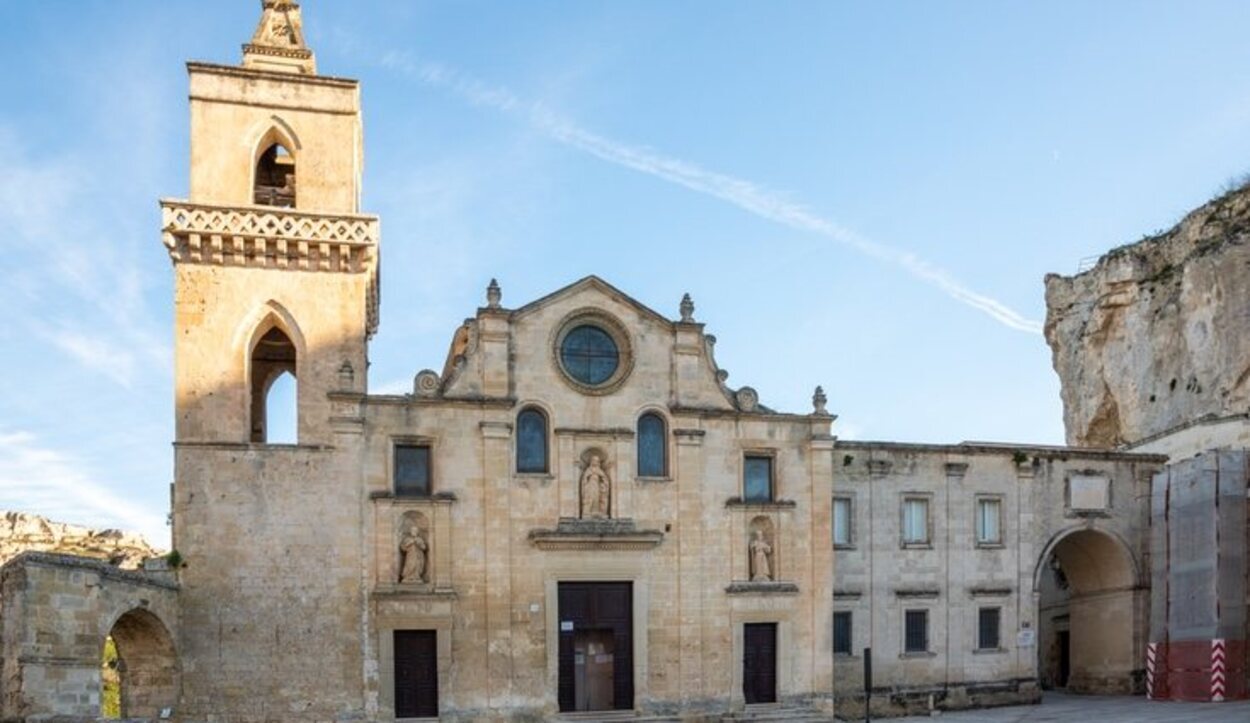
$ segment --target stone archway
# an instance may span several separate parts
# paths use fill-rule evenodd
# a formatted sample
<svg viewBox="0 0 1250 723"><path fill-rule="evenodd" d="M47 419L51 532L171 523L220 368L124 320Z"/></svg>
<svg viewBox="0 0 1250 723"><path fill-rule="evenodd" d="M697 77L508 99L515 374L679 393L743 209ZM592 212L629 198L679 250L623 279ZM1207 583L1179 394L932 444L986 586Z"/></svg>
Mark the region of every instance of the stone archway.
<svg viewBox="0 0 1250 723"><path fill-rule="evenodd" d="M172 709L177 703L179 691L179 670L172 636L160 619L150 611L142 608L136 608L123 613L113 624L108 635L115 646L117 659L116 669L120 687L120 719L160 718L162 709ZM102 640L101 651L105 644Z"/></svg>
<svg viewBox="0 0 1250 723"><path fill-rule="evenodd" d="M1062 531L1050 540L1038 563L1034 579L1039 611L1038 666L1040 682L1044 688L1065 688L1071 692L1101 694L1124 694L1140 692L1143 684L1141 654L1148 597L1140 584L1137 564L1128 546L1116 535L1089 526Z"/></svg>

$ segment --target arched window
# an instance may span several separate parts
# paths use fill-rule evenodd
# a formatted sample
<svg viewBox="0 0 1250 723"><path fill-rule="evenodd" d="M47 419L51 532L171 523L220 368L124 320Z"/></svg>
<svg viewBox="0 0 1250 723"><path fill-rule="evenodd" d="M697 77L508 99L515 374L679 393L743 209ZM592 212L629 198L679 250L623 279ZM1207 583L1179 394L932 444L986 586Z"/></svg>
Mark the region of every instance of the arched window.
<svg viewBox="0 0 1250 723"><path fill-rule="evenodd" d="M547 419L541 410L531 407L521 411L517 418L516 449L516 469L518 473L545 473L549 472L548 457Z"/></svg>
<svg viewBox="0 0 1250 723"><path fill-rule="evenodd" d="M296 199L296 171L295 160L288 149L280 143L274 143L261 154L256 164L254 187L254 204L259 205L294 208Z"/></svg>
<svg viewBox="0 0 1250 723"><path fill-rule="evenodd" d="M667 477L667 438L665 420L658 414L649 411L638 419L636 440L638 457L637 464L637 474L642 477Z"/></svg>
<svg viewBox="0 0 1250 723"><path fill-rule="evenodd" d="M277 327L272 327L263 335L252 350L250 367L251 419L250 440L254 443L293 443L297 442L296 349L289 336Z"/></svg>

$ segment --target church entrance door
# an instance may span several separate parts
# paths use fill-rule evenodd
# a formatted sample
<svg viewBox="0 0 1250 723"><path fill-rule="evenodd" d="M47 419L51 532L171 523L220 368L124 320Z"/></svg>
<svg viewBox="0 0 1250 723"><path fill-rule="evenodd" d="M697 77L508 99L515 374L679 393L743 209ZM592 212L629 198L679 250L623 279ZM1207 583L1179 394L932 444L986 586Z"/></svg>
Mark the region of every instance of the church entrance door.
<svg viewBox="0 0 1250 723"><path fill-rule="evenodd" d="M747 623L744 627L743 689L746 704L776 703L776 671L777 627L775 623Z"/></svg>
<svg viewBox="0 0 1250 723"><path fill-rule="evenodd" d="M395 716L399 718L438 717L438 706L437 657L437 632L433 630L394 630Z"/></svg>
<svg viewBox="0 0 1250 723"><path fill-rule="evenodd" d="M559 704L562 712L633 709L632 582L569 582L559 584Z"/></svg>

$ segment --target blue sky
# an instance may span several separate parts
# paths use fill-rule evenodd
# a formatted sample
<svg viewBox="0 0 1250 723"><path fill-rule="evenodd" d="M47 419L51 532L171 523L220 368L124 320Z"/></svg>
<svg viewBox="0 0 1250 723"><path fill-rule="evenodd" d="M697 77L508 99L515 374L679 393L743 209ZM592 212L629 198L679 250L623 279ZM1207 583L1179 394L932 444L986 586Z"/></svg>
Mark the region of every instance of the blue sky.
<svg viewBox="0 0 1250 723"><path fill-rule="evenodd" d="M1244 39L1250 8L1245 2L374 2L305 1L306 30L323 73L362 79L366 129L365 210L383 217L383 325L371 348L371 388L404 391L420 368L439 368L453 329L480 304L489 278L499 277L506 305L517 306L592 272L673 317L682 292L691 292L733 386L752 385L770 407L807 412L813 386L823 384L843 437L912 441L1063 441L1058 383L1037 324L1044 316L1042 276L1171 224L1250 166L1250 84ZM163 542L172 468L171 270L159 238L158 196L184 197L187 185L186 59L235 63L258 18L258 2L7 0L0 13L0 303L6 311L0 330L0 508L30 509L70 521L140 530Z"/></svg>

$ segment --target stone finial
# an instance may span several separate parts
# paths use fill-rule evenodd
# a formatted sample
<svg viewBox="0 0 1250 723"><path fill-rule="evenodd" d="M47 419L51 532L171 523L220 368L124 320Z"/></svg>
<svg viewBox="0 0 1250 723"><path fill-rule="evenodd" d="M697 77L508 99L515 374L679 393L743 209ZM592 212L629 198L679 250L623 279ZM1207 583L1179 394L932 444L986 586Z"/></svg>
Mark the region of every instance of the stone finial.
<svg viewBox="0 0 1250 723"><path fill-rule="evenodd" d="M501 288L495 278L492 278L487 288L487 302L488 308L495 309L500 308L502 296Z"/></svg>
<svg viewBox="0 0 1250 723"><path fill-rule="evenodd" d="M243 67L276 72L310 75L316 75L315 54L306 46L302 25L302 18L299 3L294 0L262 0L262 17L250 42L244 46Z"/></svg>
<svg viewBox="0 0 1250 723"><path fill-rule="evenodd" d="M695 306L689 293L685 293L681 300L679 309L681 322L686 323L692 323L694 319Z"/></svg>
<svg viewBox="0 0 1250 723"><path fill-rule="evenodd" d="M812 399L813 409L813 413L817 415L827 415L827 397L822 386L818 385L815 389Z"/></svg>

